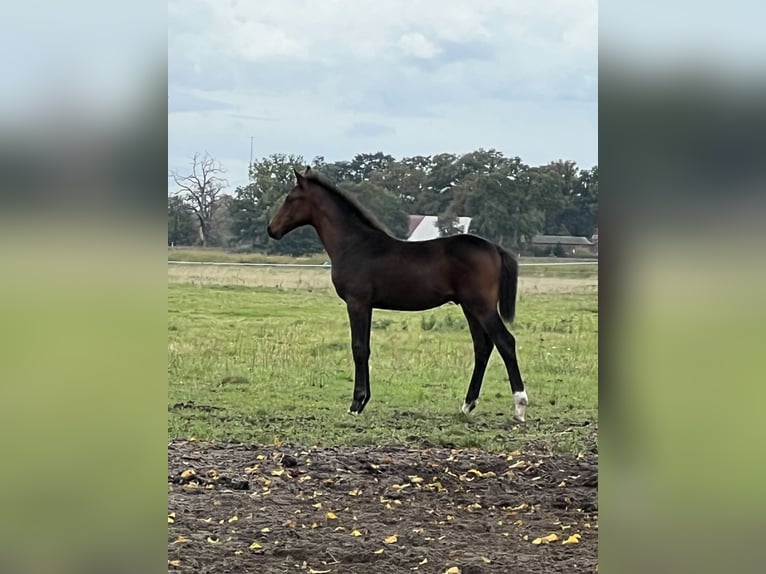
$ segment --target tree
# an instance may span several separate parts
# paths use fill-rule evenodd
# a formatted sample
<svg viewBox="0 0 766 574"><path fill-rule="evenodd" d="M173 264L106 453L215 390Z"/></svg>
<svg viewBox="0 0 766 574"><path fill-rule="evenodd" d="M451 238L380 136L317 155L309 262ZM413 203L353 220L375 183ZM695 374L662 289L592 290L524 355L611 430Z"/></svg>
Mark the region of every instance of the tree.
<svg viewBox="0 0 766 574"><path fill-rule="evenodd" d="M250 185L237 188L230 210L232 221L232 233L234 240L253 249L293 255L322 252L323 248L314 229L310 227L303 227L288 234L280 241L273 241L268 237L266 229L271 218L280 207L284 198L294 186L295 180L293 169L305 165L303 157L299 155L274 154L254 162L250 167Z"/></svg>
<svg viewBox="0 0 766 574"><path fill-rule="evenodd" d="M193 245L198 237L198 229L194 217L188 208L184 204L182 199L176 195L170 195L168 198L168 245Z"/></svg>
<svg viewBox="0 0 766 574"><path fill-rule="evenodd" d="M198 220L199 240L202 246L207 246L211 237L213 225L213 219L219 206L219 196L222 190L228 186L228 182L220 175L226 172L219 163L206 153L202 156L196 152L192 159L191 174L183 175L171 170L170 174L179 190L179 196Z"/></svg>
<svg viewBox="0 0 766 574"><path fill-rule="evenodd" d="M395 195L384 188L368 181L358 183L340 184L343 189L355 195L363 206L376 216L378 220L386 226L391 233L402 239L406 239L409 228L409 219L407 211L404 205Z"/></svg>

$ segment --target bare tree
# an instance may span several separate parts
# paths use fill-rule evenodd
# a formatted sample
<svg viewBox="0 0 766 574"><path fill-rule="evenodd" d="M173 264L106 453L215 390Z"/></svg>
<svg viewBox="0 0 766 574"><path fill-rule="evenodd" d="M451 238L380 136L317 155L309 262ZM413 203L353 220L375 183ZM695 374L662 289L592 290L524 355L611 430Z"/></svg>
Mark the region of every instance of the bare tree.
<svg viewBox="0 0 766 574"><path fill-rule="evenodd" d="M171 171L170 175L179 189L179 194L185 205L197 218L199 225L199 236L202 246L207 246L211 235L214 216L220 204L219 197L221 191L229 185L227 180L220 176L226 172L218 162L206 153L202 156L196 152L192 159L191 175L182 175L175 171Z"/></svg>

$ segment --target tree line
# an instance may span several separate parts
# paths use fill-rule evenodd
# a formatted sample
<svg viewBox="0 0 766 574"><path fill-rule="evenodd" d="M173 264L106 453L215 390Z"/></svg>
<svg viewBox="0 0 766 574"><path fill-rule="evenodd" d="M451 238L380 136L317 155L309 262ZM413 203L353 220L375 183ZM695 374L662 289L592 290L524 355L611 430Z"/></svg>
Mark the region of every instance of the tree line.
<svg viewBox="0 0 766 574"><path fill-rule="evenodd" d="M208 155L195 155L187 173L170 172L176 189L168 195L168 245L217 246L235 250L298 255L321 253L323 249L314 230L308 227L295 230L278 242L269 239L265 231L268 222L294 184L293 168L309 165L346 190L354 194L399 238L407 238L410 214L437 216L441 235L457 233L457 217L472 217L470 232L483 236L519 253L532 253L531 242L536 234L590 236L596 231L598 206L598 166L582 170L572 161L558 160L539 166L528 166L518 157L507 157L497 150L480 149L466 154L442 154L398 159L383 153L357 154L352 160L329 162L319 155L307 163L301 155L273 154L254 161L249 168L249 184L227 193L228 184L222 166Z"/></svg>

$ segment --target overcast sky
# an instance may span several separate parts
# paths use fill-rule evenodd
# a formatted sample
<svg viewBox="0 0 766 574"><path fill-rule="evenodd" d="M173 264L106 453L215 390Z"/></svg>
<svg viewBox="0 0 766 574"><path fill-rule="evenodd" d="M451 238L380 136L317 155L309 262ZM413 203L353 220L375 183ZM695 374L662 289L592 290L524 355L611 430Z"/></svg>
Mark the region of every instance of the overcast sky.
<svg viewBox="0 0 766 574"><path fill-rule="evenodd" d="M252 135L255 158L274 153L302 154L308 160L320 154L330 161L352 158L356 153L383 151L397 158L446 152L463 153L482 147L494 148L534 166L558 159L571 159L584 169L597 164L597 9L595 0L385 0L325 0L316 3L305 0L169 0L169 41L168 161L170 169L185 169L193 153L207 151L222 163L233 186L246 183Z"/></svg>

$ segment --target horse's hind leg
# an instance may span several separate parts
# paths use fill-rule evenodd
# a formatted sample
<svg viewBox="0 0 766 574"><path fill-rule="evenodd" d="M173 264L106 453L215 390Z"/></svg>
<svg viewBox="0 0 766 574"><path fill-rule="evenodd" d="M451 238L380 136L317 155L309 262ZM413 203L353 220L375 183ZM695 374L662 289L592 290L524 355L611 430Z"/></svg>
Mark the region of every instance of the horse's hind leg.
<svg viewBox="0 0 766 574"><path fill-rule="evenodd" d="M520 372L517 360L515 339L506 327L496 309L491 310L479 315L481 325L491 338L498 350L506 366L515 404L515 418L521 422L525 421L528 398Z"/></svg>
<svg viewBox="0 0 766 574"><path fill-rule="evenodd" d="M461 408L462 412L466 414L470 413L475 407L479 396L487 364L494 346L491 338L484 330L480 323L470 312L463 308L463 311L467 320L473 341L475 363L465 401Z"/></svg>

